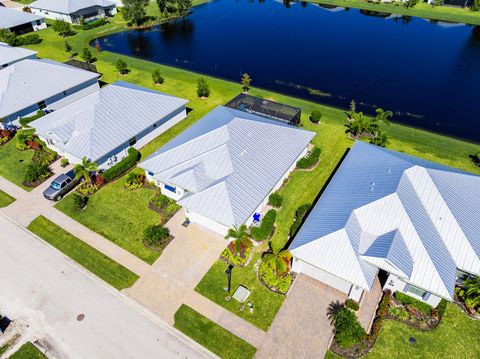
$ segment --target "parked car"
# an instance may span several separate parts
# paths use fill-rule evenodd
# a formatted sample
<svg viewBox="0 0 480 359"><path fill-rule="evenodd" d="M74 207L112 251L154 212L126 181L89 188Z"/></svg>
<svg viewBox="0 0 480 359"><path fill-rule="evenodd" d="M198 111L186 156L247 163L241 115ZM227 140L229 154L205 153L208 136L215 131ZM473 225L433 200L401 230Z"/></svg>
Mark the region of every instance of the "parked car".
<svg viewBox="0 0 480 359"><path fill-rule="evenodd" d="M65 174L61 174L52 181L50 186L43 193L44 197L50 200L58 201L62 199L65 195L77 185L82 181L76 178L75 174L73 170L72 170Z"/></svg>

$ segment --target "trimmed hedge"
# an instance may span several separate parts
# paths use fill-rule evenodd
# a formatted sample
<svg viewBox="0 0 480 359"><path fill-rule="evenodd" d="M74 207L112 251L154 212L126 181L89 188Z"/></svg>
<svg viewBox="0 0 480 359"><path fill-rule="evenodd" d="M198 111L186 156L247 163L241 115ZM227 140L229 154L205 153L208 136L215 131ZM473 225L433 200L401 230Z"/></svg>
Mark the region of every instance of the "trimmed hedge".
<svg viewBox="0 0 480 359"><path fill-rule="evenodd" d="M322 113L320 111L316 110L313 110L310 117L310 121L313 123L318 123L320 120L322 116Z"/></svg>
<svg viewBox="0 0 480 359"><path fill-rule="evenodd" d="M394 293L394 298L404 305L407 305L420 311L428 315L432 315L432 310L433 308L429 305L423 302L403 293L398 291Z"/></svg>
<svg viewBox="0 0 480 359"><path fill-rule="evenodd" d="M99 19L91 22L87 22L85 23L80 27L84 30L89 30L97 27L102 26L108 23L108 22L106 19L102 18Z"/></svg>
<svg viewBox="0 0 480 359"><path fill-rule="evenodd" d="M108 183L116 179L125 173L137 164L141 156L139 151L132 147L128 148L128 156L124 158L118 163L105 171L103 174L104 181Z"/></svg>
<svg viewBox="0 0 480 359"><path fill-rule="evenodd" d="M268 205L271 205L272 207L279 208L282 206L283 198L279 193L275 192L270 195L268 201Z"/></svg>
<svg viewBox="0 0 480 359"><path fill-rule="evenodd" d="M295 220L293 224L291 225L290 230L290 236L291 236L295 235L298 229L302 223L305 216L311 206L311 204L304 204L297 208L295 215Z"/></svg>
<svg viewBox="0 0 480 359"><path fill-rule="evenodd" d="M252 238L258 242L263 241L269 238L272 234L276 218L276 211L271 208L265 215L259 227L254 227L250 230Z"/></svg>
<svg viewBox="0 0 480 359"><path fill-rule="evenodd" d="M297 168L302 169L307 169L311 168L317 164L319 160L321 152L321 149L317 147L314 147L308 156L301 158L297 163Z"/></svg>

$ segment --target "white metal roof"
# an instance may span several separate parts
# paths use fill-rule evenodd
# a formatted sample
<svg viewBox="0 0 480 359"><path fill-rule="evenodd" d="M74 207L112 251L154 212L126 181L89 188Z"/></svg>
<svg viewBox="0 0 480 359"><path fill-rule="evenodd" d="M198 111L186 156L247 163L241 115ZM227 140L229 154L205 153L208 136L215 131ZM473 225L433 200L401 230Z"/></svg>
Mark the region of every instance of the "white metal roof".
<svg viewBox="0 0 480 359"><path fill-rule="evenodd" d="M10 29L10 28L25 24L26 23L30 23L37 20L43 19L45 17L35 14L31 13L4 7L0 7L0 28ZM2 50L0 48L0 53Z"/></svg>
<svg viewBox="0 0 480 359"><path fill-rule="evenodd" d="M58 94L99 77L99 74L93 73L53 61L36 59L25 59L0 70L0 118L4 118Z"/></svg>
<svg viewBox="0 0 480 359"><path fill-rule="evenodd" d="M180 187L191 192L178 202L186 208L203 215L226 226L241 225L249 218L301 154L315 134L272 120L221 106L212 111L140 164L142 168L154 174L154 178L159 181Z"/></svg>
<svg viewBox="0 0 480 359"><path fill-rule="evenodd" d="M45 10L58 13L67 14L71 14L83 9L96 6L105 7L110 7L115 5L114 1L106 0L38 0L28 5L31 8Z"/></svg>
<svg viewBox="0 0 480 359"><path fill-rule="evenodd" d="M71 154L78 158L86 157L93 161L100 159L146 129L151 128L162 119L166 119L174 112L184 107L188 101L183 99L172 96L124 82L119 81L103 88L49 114L31 123L38 133L47 138L53 139L58 147L67 153Z"/></svg>
<svg viewBox="0 0 480 359"><path fill-rule="evenodd" d="M38 52L18 47L12 47L4 43L0 43L0 68L5 65L8 64L20 61L21 60L35 56Z"/></svg>
<svg viewBox="0 0 480 359"><path fill-rule="evenodd" d="M456 268L480 276L480 177L472 174L396 152L360 142L356 142L310 214L290 247L294 256L363 288L370 290L379 267L403 278L414 285L448 299L453 297Z"/></svg>

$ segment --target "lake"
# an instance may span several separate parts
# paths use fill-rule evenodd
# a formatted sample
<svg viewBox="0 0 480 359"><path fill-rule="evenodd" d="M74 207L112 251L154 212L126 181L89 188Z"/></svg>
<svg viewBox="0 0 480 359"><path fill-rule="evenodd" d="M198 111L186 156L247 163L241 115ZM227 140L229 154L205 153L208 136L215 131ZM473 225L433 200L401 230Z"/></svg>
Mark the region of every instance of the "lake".
<svg viewBox="0 0 480 359"><path fill-rule="evenodd" d="M133 30L111 35L98 40L102 49L125 55L133 56L238 82L242 73L249 72L254 86L346 109L352 99L356 101L358 110L372 114L377 106L395 112L394 121L473 141L480 142L480 90L480 28L456 24L435 23L419 18L386 17L379 14L366 14L356 9L328 8L313 4L291 3L289 7L278 1L219 0L195 7L189 17L146 30Z"/></svg>

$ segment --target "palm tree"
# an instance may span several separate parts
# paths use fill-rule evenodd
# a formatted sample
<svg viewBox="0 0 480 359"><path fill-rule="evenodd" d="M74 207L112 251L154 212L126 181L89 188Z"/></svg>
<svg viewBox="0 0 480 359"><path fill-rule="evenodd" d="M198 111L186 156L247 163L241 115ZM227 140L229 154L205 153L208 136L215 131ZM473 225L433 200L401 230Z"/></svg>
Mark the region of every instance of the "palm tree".
<svg viewBox="0 0 480 359"><path fill-rule="evenodd" d="M292 256L290 252L286 249L280 250L275 249L270 242L269 246L271 251L264 253L262 258L263 262L267 264L274 272L278 276L283 276L288 272Z"/></svg>
<svg viewBox="0 0 480 359"><path fill-rule="evenodd" d="M94 185L91 176L91 172L98 171L98 164L94 162L91 161L84 156L81 163L77 164L74 168L74 173L76 174L76 178L79 179L83 177L84 179L90 183L90 185Z"/></svg>
<svg viewBox="0 0 480 359"><path fill-rule="evenodd" d="M386 147L386 146L388 143L388 138L387 134L381 131L378 131L375 135L370 141L370 143L381 147Z"/></svg>
<svg viewBox="0 0 480 359"><path fill-rule="evenodd" d="M226 236L225 235L225 239L229 239L232 238L238 240L244 240L249 238L247 227L244 223L240 227L234 226L235 227L229 229Z"/></svg>
<svg viewBox="0 0 480 359"><path fill-rule="evenodd" d="M377 108L376 111L376 115L374 119L374 122L387 124L385 125L390 126L390 124L389 119L393 116L393 112L391 111L385 111L381 108Z"/></svg>
<svg viewBox="0 0 480 359"><path fill-rule="evenodd" d="M345 308L345 305L337 300L338 301L332 302L330 303L327 310L327 316L332 326L335 326L337 316L339 312Z"/></svg>

